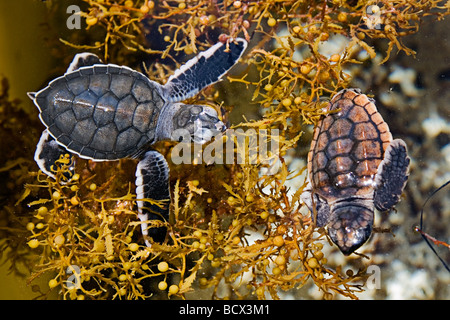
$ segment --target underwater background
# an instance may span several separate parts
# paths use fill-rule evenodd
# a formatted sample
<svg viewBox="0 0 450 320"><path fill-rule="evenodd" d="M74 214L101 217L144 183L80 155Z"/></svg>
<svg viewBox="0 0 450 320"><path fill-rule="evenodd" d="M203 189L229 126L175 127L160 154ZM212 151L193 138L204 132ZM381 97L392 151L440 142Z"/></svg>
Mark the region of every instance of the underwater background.
<svg viewBox="0 0 450 320"><path fill-rule="evenodd" d="M449 9L447 1L419 1L413 6L405 1L268 1L263 4L250 1L47 1L0 1L0 299L119 299L150 298L349 299L450 299L450 274L414 228L419 225L421 209L424 215L424 232L446 244L450 243L450 187L443 188L423 206L429 195L450 179L450 74ZM106 164L77 159L80 179L67 187L40 174L32 156L43 127L38 118L38 111L25 93L43 88L49 81L63 73L76 52L92 51L106 61L146 71L152 80L163 82L184 61L218 41L222 34L249 38L249 46L240 63L225 80L204 91L196 99L222 110L229 124L236 127L280 129L284 137L281 143L282 167L277 175L264 174L263 165L170 165L173 208L171 241L152 250L146 249L141 238L133 195L135 162L131 159ZM305 185L306 161L314 125L322 115L321 108L331 95L344 87L355 87L374 98L378 109L389 126L393 137L406 141L411 159L410 176L401 201L390 213L376 213L374 234L358 251L361 255L344 256L326 238L326 234L312 225L308 211L298 198ZM66 9L74 4L83 10L80 29L69 29L67 23L73 12ZM443 261L450 263L449 246L435 247ZM174 144L162 143L156 147L168 157ZM69 284L75 273L82 286L74 289ZM367 18L380 16L380 25L368 25ZM366 11L375 4L381 13Z"/></svg>

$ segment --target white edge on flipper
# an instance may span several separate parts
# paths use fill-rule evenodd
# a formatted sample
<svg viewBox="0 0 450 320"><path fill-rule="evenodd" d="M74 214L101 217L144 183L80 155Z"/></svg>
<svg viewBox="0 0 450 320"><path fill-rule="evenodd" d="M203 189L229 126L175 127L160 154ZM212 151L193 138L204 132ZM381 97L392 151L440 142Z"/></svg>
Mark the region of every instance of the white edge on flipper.
<svg viewBox="0 0 450 320"><path fill-rule="evenodd" d="M307 179L307 184L303 190L301 196L300 194L300 199L304 202L310 211L313 212L312 193L312 185L310 181L309 176Z"/></svg>
<svg viewBox="0 0 450 320"><path fill-rule="evenodd" d="M142 171L149 162L140 160L137 165L136 170L136 178L135 182L136 188L136 199L143 199L147 198L144 192L144 181ZM148 238L149 237L148 232L149 227L147 222L149 219L148 214L143 212L144 205L145 201L141 200L136 200L138 208L138 217L142 223L141 226L141 231L145 241L147 248L152 246ZM151 162L152 165L156 162L163 161L166 165L167 170L164 171L165 179L169 180L169 168L166 160L163 155L156 151L151 150L151 151L146 152L145 156L147 156L151 153L154 158L155 156L157 160ZM149 172L151 170L145 169Z"/></svg>
<svg viewBox="0 0 450 320"><path fill-rule="evenodd" d="M317 197L317 201L320 201L319 196L314 193L313 190L312 184L309 177L309 173L308 172L307 184L303 190L302 194L300 195L300 199L302 200L309 210L314 223L317 224L318 215L317 204L315 200L312 198L315 196Z"/></svg>
<svg viewBox="0 0 450 320"><path fill-rule="evenodd" d="M72 61L69 66L64 75L79 69L81 67L78 67L79 61L81 59L88 60L86 59L90 56L92 56L98 59L98 63L93 64L103 64L102 60L96 55L92 53L86 52L83 53L79 53L75 55ZM86 67L88 66L84 66L82 67Z"/></svg>
<svg viewBox="0 0 450 320"><path fill-rule="evenodd" d="M148 214L142 212L144 205L144 201L140 200L136 201L138 208L138 219L142 222L141 226L141 230L145 243L148 248L152 246L148 238L148 223L145 221L148 221ZM143 182L142 167L143 165L141 161L137 164L136 171L136 179L135 183L136 187L136 199L145 199Z"/></svg>
<svg viewBox="0 0 450 320"><path fill-rule="evenodd" d="M71 70L76 66L80 58L85 58L90 55L97 56L90 53L80 53L75 56L66 73L65 74L50 81L47 86L40 90L36 92L28 92L27 95L33 102L39 111L39 118L41 122L46 128L48 131L48 127L43 120L41 116L42 110L37 102L38 95L49 87L51 87L53 82L57 81L62 78L66 77L68 74L78 72L83 69L92 68L96 66L109 67L109 66L124 69L141 75L146 78L148 78L143 74L126 66L121 66L114 64L96 64L88 66L85 66ZM116 161L119 159L96 159L88 156L82 155L78 152L60 143L56 137L49 131L48 132L59 145L66 149L71 153L75 154L81 158L91 160L98 162L109 161ZM158 83L148 79L154 86L160 90L162 96L162 86Z"/></svg>
<svg viewBox="0 0 450 320"><path fill-rule="evenodd" d="M67 151L65 148L61 148L59 144L57 144L55 140L49 140L50 135L48 129L45 129L42 133L39 141L37 144L36 149L34 155L34 159L37 164L39 168L43 173L56 180L55 174L47 169L45 165L46 161L45 159L38 157L43 153L44 149L44 145L48 145L45 147L49 150L58 148L58 153L62 154L59 149L63 149ZM75 160L74 158L69 169L74 172L75 168ZM71 177L66 181L60 180L60 184L64 185L71 181Z"/></svg>
<svg viewBox="0 0 450 320"><path fill-rule="evenodd" d="M36 148L34 156L34 159L37 164L42 172L54 179L56 179L56 177L53 173L48 171L45 166L45 162L43 159L39 158L39 156L42 152L43 148L43 145L48 141L49 133L47 129L45 129L42 133L42 134Z"/></svg>
<svg viewBox="0 0 450 320"><path fill-rule="evenodd" d="M213 55L219 48L223 47L227 43L218 42L207 50L201 52L193 58L189 60L172 74L164 86L169 87L172 80L175 79L188 70L194 65L203 57L207 59ZM245 51L248 44L246 40L242 38L237 38L233 39L230 39L229 42L235 42L233 41L239 42L243 44L243 49L237 58L235 63L237 63L242 55ZM184 96L180 98L173 100L168 97L164 97L171 102L178 102L186 99L187 98L192 97L200 91L196 89L190 92ZM227 70L220 75L216 81L209 84L210 85L215 83L221 80L221 78L229 71Z"/></svg>

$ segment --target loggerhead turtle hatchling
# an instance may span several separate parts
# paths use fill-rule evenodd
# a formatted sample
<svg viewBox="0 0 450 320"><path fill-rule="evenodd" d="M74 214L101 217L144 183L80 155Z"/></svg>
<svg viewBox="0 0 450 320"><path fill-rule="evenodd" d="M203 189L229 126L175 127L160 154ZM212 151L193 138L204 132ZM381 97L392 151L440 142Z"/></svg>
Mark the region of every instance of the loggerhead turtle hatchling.
<svg viewBox="0 0 450 320"><path fill-rule="evenodd" d="M377 110L373 99L369 98L358 89L344 89L335 95L327 107L327 111L331 111L315 128L308 158L309 183L301 199L307 204L314 218L316 212L316 224L320 227L327 227L329 236L345 255L349 255L362 245L371 235L375 208L380 211L387 211L399 202L401 194L406 184L409 173L409 159L405 142L400 139L393 140L389 128Z"/></svg>
<svg viewBox="0 0 450 320"><path fill-rule="evenodd" d="M247 46L245 39L237 38L224 43L220 42L190 60L180 68L170 77L165 85L161 85L149 79L143 74L124 66L103 63L96 55L89 53L77 54L64 75L53 80L43 89L35 93L27 93L40 111L39 117L46 128L43 132L36 149L35 160L42 171L53 178L52 167L60 157L68 151L84 158L96 161L106 161L127 158L139 158L136 171L136 194L138 199L170 200L168 163L160 153L150 148L156 141L168 139L186 142L186 136L198 143L206 143L216 134L226 129L213 108L201 105L187 105L179 102L193 96L207 86L219 81L224 74L236 64ZM164 228L148 228L146 221L156 219L168 221L169 205L162 207L138 200L138 217L142 222L142 232L147 246L151 246L150 238L158 242L163 241L166 233Z"/></svg>

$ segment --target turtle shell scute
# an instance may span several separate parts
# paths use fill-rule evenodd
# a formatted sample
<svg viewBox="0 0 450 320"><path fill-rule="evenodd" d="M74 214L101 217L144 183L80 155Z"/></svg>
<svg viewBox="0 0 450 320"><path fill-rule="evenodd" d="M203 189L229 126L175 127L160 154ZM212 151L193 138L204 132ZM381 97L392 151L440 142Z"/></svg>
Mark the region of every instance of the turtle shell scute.
<svg viewBox="0 0 450 320"><path fill-rule="evenodd" d="M373 192L375 184L374 180L379 165L383 159L385 150L392 140L392 136L387 125L377 110L372 99L354 89L347 89L340 92L332 98L327 108L329 112L325 118L319 122L314 132L310 151L308 155L308 168L311 182L315 191L327 200L337 200L355 195L362 196Z"/></svg>

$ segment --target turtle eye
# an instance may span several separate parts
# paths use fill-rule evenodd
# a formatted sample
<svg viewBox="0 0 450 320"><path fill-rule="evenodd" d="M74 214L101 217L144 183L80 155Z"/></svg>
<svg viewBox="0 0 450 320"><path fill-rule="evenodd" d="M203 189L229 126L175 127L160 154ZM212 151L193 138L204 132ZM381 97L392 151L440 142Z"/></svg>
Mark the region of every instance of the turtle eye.
<svg viewBox="0 0 450 320"><path fill-rule="evenodd" d="M188 109L186 107L184 110L183 108L177 116L176 115L177 123L177 124L179 128L183 128L186 127L188 123L192 122L191 117L191 115Z"/></svg>

